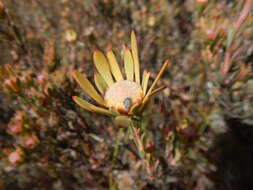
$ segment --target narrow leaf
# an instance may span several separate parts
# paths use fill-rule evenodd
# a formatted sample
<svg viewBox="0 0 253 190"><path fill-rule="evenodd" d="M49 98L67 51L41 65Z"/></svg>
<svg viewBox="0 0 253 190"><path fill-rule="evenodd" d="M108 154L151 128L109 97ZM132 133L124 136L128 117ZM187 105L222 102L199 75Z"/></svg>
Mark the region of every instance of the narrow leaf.
<svg viewBox="0 0 253 190"><path fill-rule="evenodd" d="M136 37L134 31L132 31L131 34L131 48L133 57L134 65L135 78L136 82L140 84L140 70L138 54L138 50Z"/></svg>
<svg viewBox="0 0 253 190"><path fill-rule="evenodd" d="M145 70L144 69L142 80L142 85L144 96L146 93L147 88L150 75L150 72L148 72Z"/></svg>
<svg viewBox="0 0 253 190"><path fill-rule="evenodd" d="M118 64L114 54L113 51L109 51L108 53L107 51L107 57L109 61L109 66L110 64L111 71L113 75L117 82L118 81L123 80L123 77Z"/></svg>
<svg viewBox="0 0 253 190"><path fill-rule="evenodd" d="M126 49L124 52L124 65L126 74L127 80L133 81L134 77L134 66L132 57L131 53L129 49Z"/></svg>
<svg viewBox="0 0 253 190"><path fill-rule="evenodd" d="M162 75L166 69L167 67L171 65L171 62L167 61L166 60L159 72L155 80L148 91L143 101L143 102L147 101L147 99L155 86Z"/></svg>
<svg viewBox="0 0 253 190"><path fill-rule="evenodd" d="M102 95L104 95L107 88L108 87L106 83L99 73L95 73L94 76L94 81L95 83L97 88Z"/></svg>
<svg viewBox="0 0 253 190"><path fill-rule="evenodd" d="M108 85L109 86L113 84L114 83L113 80L111 73L110 68L105 56L104 55L104 54L97 50L98 51L95 51L93 55L94 63L98 71Z"/></svg>
<svg viewBox="0 0 253 190"><path fill-rule="evenodd" d="M75 96L72 97L75 102L80 106L85 109L89 111L102 113L105 114L110 114L109 110L107 110L103 108L95 106L84 100L79 97Z"/></svg>
<svg viewBox="0 0 253 190"><path fill-rule="evenodd" d="M100 96L96 90L86 77L86 76L83 75L77 71L74 71L73 74L73 76L75 79L86 93L90 96L96 101L100 104L103 105L105 105L105 103L104 99Z"/></svg>

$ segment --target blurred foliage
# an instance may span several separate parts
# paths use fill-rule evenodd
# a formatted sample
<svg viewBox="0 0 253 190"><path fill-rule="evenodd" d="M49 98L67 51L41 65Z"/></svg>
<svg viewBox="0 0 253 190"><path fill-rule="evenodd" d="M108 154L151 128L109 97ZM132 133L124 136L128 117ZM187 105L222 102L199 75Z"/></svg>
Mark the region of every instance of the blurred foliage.
<svg viewBox="0 0 253 190"><path fill-rule="evenodd" d="M208 153L217 135L225 133L228 128L227 119L234 118L248 126L253 126L253 87L252 70L253 40L252 15L248 15L252 1L182 0L119 1L113 0L42 0L1 0L0 5L0 93L0 148L0 189L53 189L57 190L68 189L178 189L212 189L216 181L209 174L218 170L217 166ZM91 79L95 70L92 63L92 52L97 49L121 51L125 43L130 43L129 37L132 29L136 31L142 69L149 68L152 80L165 59L169 59L174 63L161 82L169 87L162 94L154 98L146 113L142 131L145 135L144 143L148 156L146 168L141 165L141 159L131 139L125 139L125 133L114 126L111 118L82 110L72 101L71 96L78 94L84 95L70 75L75 68L84 71ZM120 146L116 157L112 154L116 143Z"/></svg>

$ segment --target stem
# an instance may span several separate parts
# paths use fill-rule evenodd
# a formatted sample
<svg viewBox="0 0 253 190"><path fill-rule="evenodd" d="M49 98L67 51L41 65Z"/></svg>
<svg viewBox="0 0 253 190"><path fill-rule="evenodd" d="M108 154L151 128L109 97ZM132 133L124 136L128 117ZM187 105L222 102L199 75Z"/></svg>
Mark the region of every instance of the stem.
<svg viewBox="0 0 253 190"><path fill-rule="evenodd" d="M116 141L116 143L114 147L113 156L112 164L114 167L116 160L119 150L120 140L121 139L120 136L121 132L122 134L123 128L120 128L117 134Z"/></svg>
<svg viewBox="0 0 253 190"><path fill-rule="evenodd" d="M129 127L133 136L134 141L138 150L139 155L143 160L145 157L145 152L144 147L142 143L141 139L138 133L138 129L135 127L134 126L132 121ZM140 126L137 127L140 128Z"/></svg>
<svg viewBox="0 0 253 190"><path fill-rule="evenodd" d="M151 169L149 162L150 155L145 152L145 147L144 149L143 140L144 134L141 134L140 136L139 131L140 131L142 127L142 123L141 120L139 120L135 122L131 121L130 124L130 130L132 134L134 141L138 150L139 155L143 162L143 164L145 167L148 173L151 174ZM135 126L134 124L135 123Z"/></svg>
<svg viewBox="0 0 253 190"><path fill-rule="evenodd" d="M233 25L233 32L236 33L240 28L243 23L244 23L248 16L250 12L253 2L253 0L245 0L243 9L242 10L239 17L235 23ZM232 62L233 48L232 49L233 40L233 38L230 47L227 47L225 55L224 61L221 66L221 73L226 77L229 70L231 66Z"/></svg>
<svg viewBox="0 0 253 190"><path fill-rule="evenodd" d="M238 19L234 24L235 29L238 30L242 24L246 19L248 16L252 6L253 0L245 0L245 2L242 10Z"/></svg>

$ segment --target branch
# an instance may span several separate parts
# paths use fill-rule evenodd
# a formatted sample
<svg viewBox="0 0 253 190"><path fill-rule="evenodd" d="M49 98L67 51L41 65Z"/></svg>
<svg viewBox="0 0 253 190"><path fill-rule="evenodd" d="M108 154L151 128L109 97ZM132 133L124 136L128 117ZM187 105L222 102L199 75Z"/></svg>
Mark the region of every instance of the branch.
<svg viewBox="0 0 253 190"><path fill-rule="evenodd" d="M234 33L233 35L239 30L243 22L245 22L245 21L248 16L252 6L253 0L245 0L245 2L242 10L238 19L234 22L233 27L234 31L232 32ZM224 61L221 67L221 73L225 76L226 76L231 66L232 60L232 43L226 50Z"/></svg>

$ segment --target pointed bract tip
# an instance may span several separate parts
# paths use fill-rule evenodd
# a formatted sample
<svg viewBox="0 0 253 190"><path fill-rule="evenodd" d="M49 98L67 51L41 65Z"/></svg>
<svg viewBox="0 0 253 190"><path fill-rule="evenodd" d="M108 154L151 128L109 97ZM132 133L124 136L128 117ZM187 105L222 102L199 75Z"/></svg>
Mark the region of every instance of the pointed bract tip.
<svg viewBox="0 0 253 190"><path fill-rule="evenodd" d="M171 66L172 63L170 62L172 61L166 60L164 64L164 65L167 69L170 65Z"/></svg>
<svg viewBox="0 0 253 190"><path fill-rule="evenodd" d="M96 48L93 54L93 55L101 53L101 51L97 49Z"/></svg>
<svg viewBox="0 0 253 190"><path fill-rule="evenodd" d="M135 31L133 30L131 30L131 35L132 37L135 36Z"/></svg>
<svg viewBox="0 0 253 190"><path fill-rule="evenodd" d="M72 76L72 77L76 78L76 76L78 72L79 71L75 70L74 71L73 70L71 74Z"/></svg>
<svg viewBox="0 0 253 190"><path fill-rule="evenodd" d="M78 74L80 76L81 75L85 77L86 77L86 74L83 73L83 74L78 71L79 70L74 70L73 72L72 70L72 75L76 80L78 78Z"/></svg>
<svg viewBox="0 0 253 190"><path fill-rule="evenodd" d="M146 74L151 73L146 69L144 69L144 72L148 73Z"/></svg>

